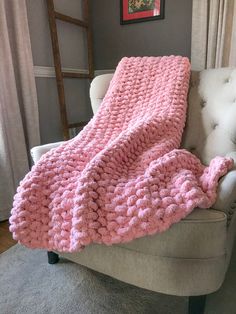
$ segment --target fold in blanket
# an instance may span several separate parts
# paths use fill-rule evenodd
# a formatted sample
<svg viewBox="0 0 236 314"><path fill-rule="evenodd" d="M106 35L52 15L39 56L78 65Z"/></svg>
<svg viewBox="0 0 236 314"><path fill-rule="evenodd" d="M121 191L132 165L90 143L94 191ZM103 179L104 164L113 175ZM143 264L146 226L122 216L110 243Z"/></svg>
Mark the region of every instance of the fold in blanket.
<svg viewBox="0 0 236 314"><path fill-rule="evenodd" d="M45 154L21 182L14 199L10 229L15 239L28 247L69 252L78 251L92 242L110 245L115 243L126 242L136 238L161 232L188 215L195 207L208 208L215 202L218 179L232 167L232 160L220 157L213 159L209 167L203 166L197 157L185 150L178 149L185 123L190 71L190 65L187 58L171 56L169 57L140 57L123 58L117 68L106 95L97 113L79 135Z"/></svg>

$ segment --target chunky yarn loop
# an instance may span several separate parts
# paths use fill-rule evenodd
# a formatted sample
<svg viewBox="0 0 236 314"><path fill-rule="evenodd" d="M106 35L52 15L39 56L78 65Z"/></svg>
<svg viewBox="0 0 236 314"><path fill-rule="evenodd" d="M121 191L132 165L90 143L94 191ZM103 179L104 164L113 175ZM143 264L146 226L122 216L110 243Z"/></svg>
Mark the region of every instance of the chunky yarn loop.
<svg viewBox="0 0 236 314"><path fill-rule="evenodd" d="M188 59L177 56L168 57L139 57L124 58L120 61L105 97L97 113L79 135L45 154L21 182L14 199L10 229L15 239L31 248L42 248L67 252L78 251L91 243L103 243L108 245L130 241L136 238L161 232L188 215L195 207L206 208L211 206L216 198L217 181L232 167L232 160L220 157L213 159L209 167L202 165L198 158L185 150L179 149L186 116L187 96L189 84L190 66Z"/></svg>

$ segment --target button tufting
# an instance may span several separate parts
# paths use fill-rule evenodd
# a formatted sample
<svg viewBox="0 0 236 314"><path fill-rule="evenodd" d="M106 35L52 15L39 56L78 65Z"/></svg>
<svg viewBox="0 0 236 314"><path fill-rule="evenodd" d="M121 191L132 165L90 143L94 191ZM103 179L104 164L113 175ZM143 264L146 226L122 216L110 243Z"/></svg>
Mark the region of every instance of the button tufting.
<svg viewBox="0 0 236 314"><path fill-rule="evenodd" d="M206 102L202 100L200 104L203 109L206 105Z"/></svg>
<svg viewBox="0 0 236 314"><path fill-rule="evenodd" d="M234 211L233 210L229 210L228 213L229 215L233 215L234 213Z"/></svg>
<svg viewBox="0 0 236 314"><path fill-rule="evenodd" d="M232 143L236 145L236 139L231 139Z"/></svg>
<svg viewBox="0 0 236 314"><path fill-rule="evenodd" d="M225 83L229 83L230 82L230 78L226 78L228 79L225 79Z"/></svg>
<svg viewBox="0 0 236 314"><path fill-rule="evenodd" d="M218 123L215 123L212 128L215 129L216 129L216 128L218 125Z"/></svg>

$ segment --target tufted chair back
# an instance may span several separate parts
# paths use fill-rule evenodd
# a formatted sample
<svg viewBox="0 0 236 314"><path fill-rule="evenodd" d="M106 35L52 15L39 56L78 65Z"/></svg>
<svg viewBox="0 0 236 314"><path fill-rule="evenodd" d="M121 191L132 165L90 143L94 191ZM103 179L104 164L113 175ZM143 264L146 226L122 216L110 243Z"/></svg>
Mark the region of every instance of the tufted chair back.
<svg viewBox="0 0 236 314"><path fill-rule="evenodd" d="M187 149L200 158L203 163L208 165L212 158L216 156L230 156L236 161L236 69L226 68L210 69L199 72L192 71L189 90L188 109L186 124L181 147ZM91 85L90 94L93 111L95 114L107 90L113 74L105 74L94 79Z"/></svg>
<svg viewBox="0 0 236 314"><path fill-rule="evenodd" d="M221 68L219 69L210 69L199 72L192 72L191 76L188 103L188 111L186 125L183 137L182 146L199 157L204 164L208 165L211 159L216 156L230 156L234 158L234 155L236 151L236 70L228 68Z"/></svg>

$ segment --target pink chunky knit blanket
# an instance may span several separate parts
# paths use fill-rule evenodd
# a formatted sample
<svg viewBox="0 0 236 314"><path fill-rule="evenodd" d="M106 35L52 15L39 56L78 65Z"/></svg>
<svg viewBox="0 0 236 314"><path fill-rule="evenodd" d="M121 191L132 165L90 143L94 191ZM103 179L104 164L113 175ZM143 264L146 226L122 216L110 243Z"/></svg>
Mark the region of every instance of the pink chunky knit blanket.
<svg viewBox="0 0 236 314"><path fill-rule="evenodd" d="M76 251L93 242L110 245L115 243L126 242L136 238L161 232L189 214L195 207L208 208L215 202L218 179L232 167L232 160L220 157L213 159L209 167L204 167L197 158L186 150L178 149L185 122L190 71L190 66L187 58L171 56L169 57L151 57L123 58L119 64L98 112L78 136L45 154L21 182L14 199L10 229L15 239L28 247L71 252Z"/></svg>

